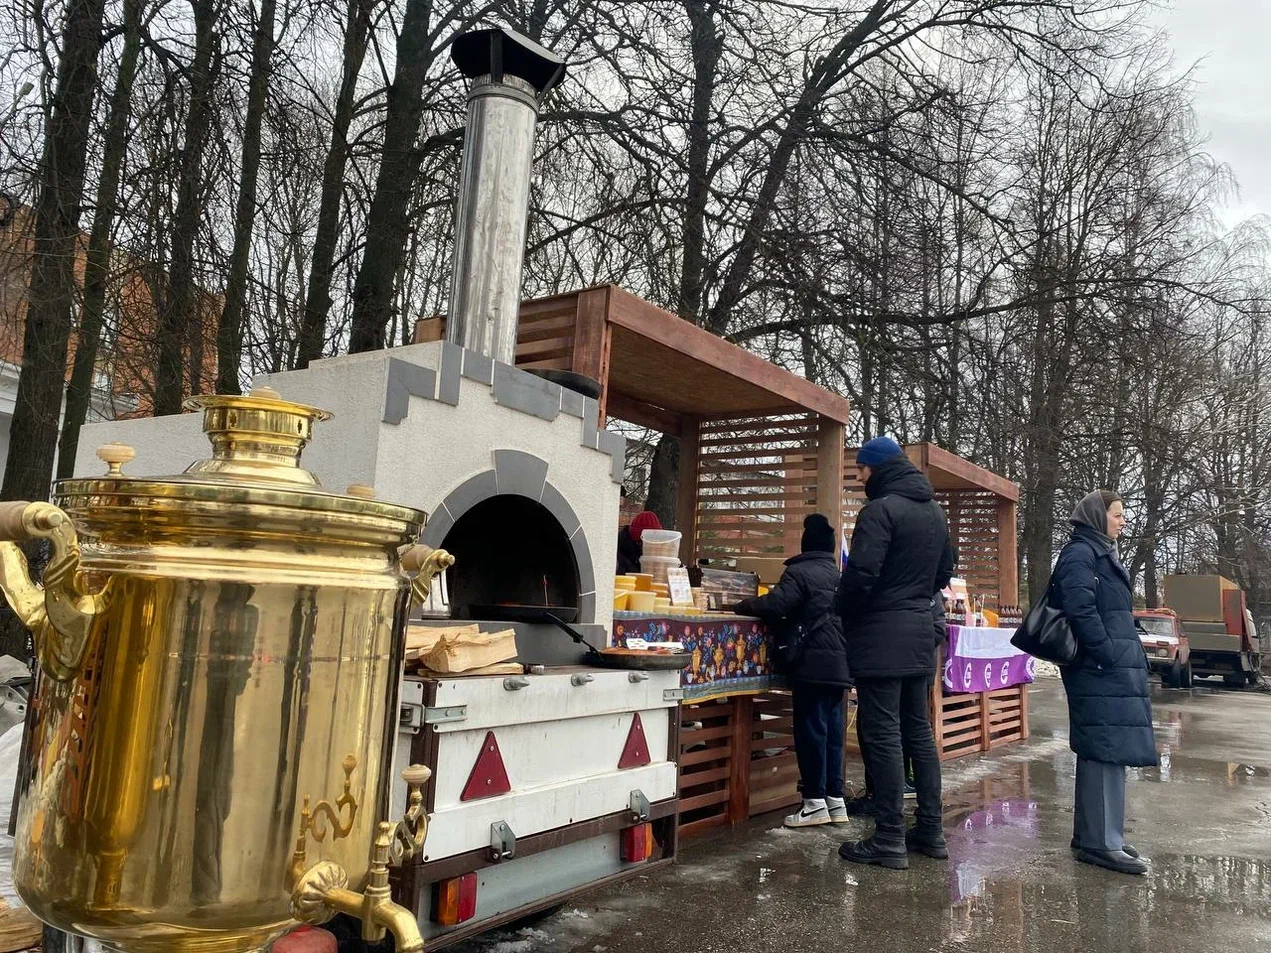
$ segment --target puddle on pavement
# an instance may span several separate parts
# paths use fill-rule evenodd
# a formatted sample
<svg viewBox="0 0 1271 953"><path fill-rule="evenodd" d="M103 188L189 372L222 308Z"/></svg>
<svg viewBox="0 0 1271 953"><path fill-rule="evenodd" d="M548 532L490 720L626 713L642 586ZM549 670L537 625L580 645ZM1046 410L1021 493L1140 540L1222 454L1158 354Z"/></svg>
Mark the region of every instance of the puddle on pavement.
<svg viewBox="0 0 1271 953"><path fill-rule="evenodd" d="M1226 762L1180 754L1168 745L1162 745L1160 751L1160 767L1141 769L1141 776L1144 780L1165 782L1190 781L1218 782L1217 790L1253 785L1271 785L1271 768L1239 762Z"/></svg>

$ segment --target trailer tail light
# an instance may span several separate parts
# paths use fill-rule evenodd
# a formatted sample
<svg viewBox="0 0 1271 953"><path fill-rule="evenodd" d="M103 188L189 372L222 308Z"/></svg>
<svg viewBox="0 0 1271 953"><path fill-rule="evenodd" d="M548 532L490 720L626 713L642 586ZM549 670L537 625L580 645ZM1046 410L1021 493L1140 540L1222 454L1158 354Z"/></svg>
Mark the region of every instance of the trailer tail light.
<svg viewBox="0 0 1271 953"><path fill-rule="evenodd" d="M650 858L653 854L655 843L651 824L646 823L621 830L621 861L628 863L635 863L642 862Z"/></svg>
<svg viewBox="0 0 1271 953"><path fill-rule="evenodd" d="M435 893L432 914L432 918L435 923L442 926L454 926L465 922L475 917L477 893L477 875L475 871L461 876L438 882L435 886Z"/></svg>

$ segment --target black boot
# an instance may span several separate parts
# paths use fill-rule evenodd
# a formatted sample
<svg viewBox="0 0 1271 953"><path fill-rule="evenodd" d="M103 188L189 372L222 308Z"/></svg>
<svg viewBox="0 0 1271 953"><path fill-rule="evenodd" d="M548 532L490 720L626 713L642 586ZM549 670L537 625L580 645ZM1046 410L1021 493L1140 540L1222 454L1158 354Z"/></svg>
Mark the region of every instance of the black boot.
<svg viewBox="0 0 1271 953"><path fill-rule="evenodd" d="M933 859L942 860L948 859L949 853L944 835L941 830L929 831L920 831L917 827L906 832L906 847L908 851L922 854Z"/></svg>
<svg viewBox="0 0 1271 953"><path fill-rule="evenodd" d="M1123 851L1112 851L1079 849L1076 854L1076 858L1079 862L1101 867L1115 872L1132 875L1142 875L1146 873L1148 868L1147 863L1141 858L1133 857Z"/></svg>
<svg viewBox="0 0 1271 953"><path fill-rule="evenodd" d="M857 864L881 866L887 869L900 870L907 870L909 865L907 854L903 851L880 845L873 836L865 840L857 842L846 842L839 847L839 856L843 859Z"/></svg>
<svg viewBox="0 0 1271 953"><path fill-rule="evenodd" d="M846 811L849 816L873 816L875 813L875 803L873 797L867 794L863 794L847 800L845 806Z"/></svg>
<svg viewBox="0 0 1271 953"><path fill-rule="evenodd" d="M1136 859L1140 857L1140 853L1132 846L1128 844L1123 844L1122 851L1131 857ZM1071 842L1071 850L1075 852L1082 850L1079 846L1075 838Z"/></svg>

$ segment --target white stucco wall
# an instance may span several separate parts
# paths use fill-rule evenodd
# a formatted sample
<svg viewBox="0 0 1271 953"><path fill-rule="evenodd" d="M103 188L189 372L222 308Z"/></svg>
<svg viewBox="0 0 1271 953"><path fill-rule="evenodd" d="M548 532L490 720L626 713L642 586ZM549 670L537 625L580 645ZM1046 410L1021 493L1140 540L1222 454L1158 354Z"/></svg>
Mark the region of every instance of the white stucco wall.
<svg viewBox="0 0 1271 953"><path fill-rule="evenodd" d="M315 425L314 439L302 456L302 465L316 474L325 488L341 493L351 482L373 485L379 498L435 513L453 489L472 477L494 467L494 450L521 450L549 462L547 480L568 500L578 517L593 561L597 623L611 628L615 550L621 488L612 478L612 457L582 445L584 421L563 411L553 422L496 403L491 386L463 378L457 407L426 397L410 396L407 415L398 425L382 422L391 360L405 361L440 373L441 342L327 359L304 370L264 376L256 380L275 389L284 399L309 404L334 414L332 420ZM210 456L210 446L201 429L202 414L185 415L87 425L82 431L75 475L96 475L105 471L94 455L98 446L113 440L131 444L138 456L124 471L134 476L178 474L194 461Z"/></svg>

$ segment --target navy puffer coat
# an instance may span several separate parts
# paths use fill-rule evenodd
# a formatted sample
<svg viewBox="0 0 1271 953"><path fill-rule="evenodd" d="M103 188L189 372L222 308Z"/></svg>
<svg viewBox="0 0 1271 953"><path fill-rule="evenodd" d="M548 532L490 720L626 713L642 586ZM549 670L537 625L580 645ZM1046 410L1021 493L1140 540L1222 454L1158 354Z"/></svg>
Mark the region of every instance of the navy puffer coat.
<svg viewBox="0 0 1271 953"><path fill-rule="evenodd" d="M838 561L833 553L813 551L802 553L787 560L780 580L766 595L744 600L735 608L739 614L758 616L768 621L774 627L778 650L776 661L779 670L793 681L845 688L851 684L844 641L840 621L834 607L836 589L839 578Z"/></svg>
<svg viewBox="0 0 1271 953"><path fill-rule="evenodd" d="M1050 605L1063 609L1079 645L1077 660L1061 670L1069 704L1071 749L1081 758L1129 766L1151 766L1159 764L1152 727L1148 666L1145 653L1134 626L1130 578L1107 544L1093 531L1078 525L1055 565Z"/></svg>

